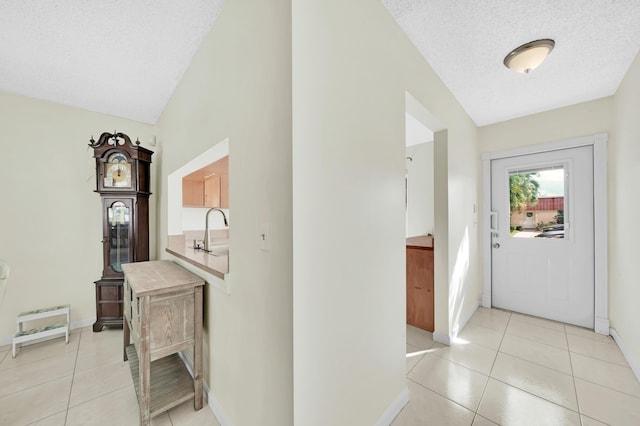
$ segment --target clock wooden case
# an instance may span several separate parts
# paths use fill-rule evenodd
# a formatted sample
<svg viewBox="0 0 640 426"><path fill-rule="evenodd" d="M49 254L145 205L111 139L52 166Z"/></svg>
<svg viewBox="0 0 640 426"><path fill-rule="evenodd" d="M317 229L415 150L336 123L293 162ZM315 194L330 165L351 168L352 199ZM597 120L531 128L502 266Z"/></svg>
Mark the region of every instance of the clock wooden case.
<svg viewBox="0 0 640 426"><path fill-rule="evenodd" d="M96 165L96 192L100 194L102 203L102 219L103 237L102 241L103 259L102 277L95 282L96 302L96 321L93 325L94 332L101 331L104 326L121 328L123 324L123 279L122 264L149 260L149 218L150 168L153 152L141 146L138 140L134 144L125 133L113 133L103 132L97 142L91 137L89 146L93 148Z"/></svg>

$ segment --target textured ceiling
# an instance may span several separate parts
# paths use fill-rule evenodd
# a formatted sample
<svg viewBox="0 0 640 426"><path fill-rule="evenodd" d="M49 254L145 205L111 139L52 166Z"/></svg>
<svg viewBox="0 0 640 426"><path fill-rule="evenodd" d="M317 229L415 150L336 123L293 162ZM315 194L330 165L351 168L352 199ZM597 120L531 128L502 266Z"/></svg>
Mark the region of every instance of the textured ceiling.
<svg viewBox="0 0 640 426"><path fill-rule="evenodd" d="M453 1L431 0L381 0L401 27L478 126L489 124L608 96L614 94L640 48L640 0L496 0L484 1L462 0ZM527 42L543 38L553 38L556 42L555 48L544 63L529 74L518 74L504 67L503 58L513 49Z"/></svg>
<svg viewBox="0 0 640 426"><path fill-rule="evenodd" d="M51 101L148 123L155 123L200 44L220 12L222 0L3 0L0 4L0 90Z"/></svg>
<svg viewBox="0 0 640 426"><path fill-rule="evenodd" d="M640 0L454 0L381 0L477 125L484 125L607 96L614 94L640 47ZM1 0L0 5L0 90L150 123L156 122L199 45L220 12L222 0ZM545 63L527 75L513 73L502 65L503 58L512 48L538 38L555 38L556 47Z"/></svg>

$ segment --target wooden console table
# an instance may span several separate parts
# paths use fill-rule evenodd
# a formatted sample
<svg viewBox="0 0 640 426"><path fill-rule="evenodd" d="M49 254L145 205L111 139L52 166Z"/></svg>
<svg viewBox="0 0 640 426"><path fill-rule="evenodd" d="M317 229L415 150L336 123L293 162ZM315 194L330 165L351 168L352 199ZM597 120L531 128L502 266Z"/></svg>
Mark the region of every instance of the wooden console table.
<svg viewBox="0 0 640 426"><path fill-rule="evenodd" d="M195 411L203 407L202 355L202 313L204 280L170 261L162 260L122 264L124 275L124 359L129 361L140 409L140 425L149 425L152 417L193 398ZM193 378L177 352L193 348Z"/></svg>

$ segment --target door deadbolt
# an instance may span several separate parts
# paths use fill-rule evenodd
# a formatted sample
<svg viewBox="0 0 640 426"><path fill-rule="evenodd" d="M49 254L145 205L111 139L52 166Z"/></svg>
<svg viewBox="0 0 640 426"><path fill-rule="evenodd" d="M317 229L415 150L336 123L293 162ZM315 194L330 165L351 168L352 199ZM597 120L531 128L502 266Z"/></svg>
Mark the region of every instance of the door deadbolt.
<svg viewBox="0 0 640 426"><path fill-rule="evenodd" d="M500 244L498 243L494 243L492 246L492 247L498 249L496 248L500 248Z"/></svg>

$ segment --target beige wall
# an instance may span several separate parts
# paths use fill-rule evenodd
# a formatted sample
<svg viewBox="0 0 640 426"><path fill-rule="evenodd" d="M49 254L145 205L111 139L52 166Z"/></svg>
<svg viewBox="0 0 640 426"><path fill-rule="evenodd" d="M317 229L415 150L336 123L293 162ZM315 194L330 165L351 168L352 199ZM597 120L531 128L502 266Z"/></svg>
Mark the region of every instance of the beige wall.
<svg viewBox="0 0 640 426"><path fill-rule="evenodd" d="M491 152L556 141L610 131L612 120L613 97L605 98L532 115L492 125L482 127L478 129L480 152Z"/></svg>
<svg viewBox="0 0 640 426"><path fill-rule="evenodd" d="M229 295L214 284L215 278L200 273L210 281L205 290L205 380L210 389L210 395L226 421L234 425L289 425L293 423L292 282L291 133L291 12L288 1L257 2L248 0L235 0L227 2L177 88L158 123L162 163L162 189L166 188L168 175L225 138L229 139L230 204L230 256ZM167 232L167 191L163 190L160 197L159 256L171 258L165 251ZM269 224L269 251L260 250L259 243L262 224Z"/></svg>
<svg viewBox="0 0 640 426"><path fill-rule="evenodd" d="M138 137L143 144L154 134L154 126L16 95L0 92L0 128L2 132L0 143L0 258L10 263L11 271L4 299L0 307L0 345L8 343L15 332L15 318L19 312L65 303L70 303L72 326L89 325L95 321L95 288L93 283L102 276L102 225L100 196L96 194L95 163L92 149L87 146L92 134L96 139L102 132L116 129L127 134L134 140ZM151 230L155 229L155 187L150 202ZM155 252L155 234L150 237L152 257ZM151 175L155 176L155 159Z"/></svg>
<svg viewBox="0 0 640 426"><path fill-rule="evenodd" d="M477 305L480 294L477 266L477 230L473 208L477 198L478 157L475 126L379 2L329 0L325 1L293 0L293 101L294 349L295 424L308 425L371 425L382 419L384 410L393 405L406 387L405 344L405 230L404 193L405 149L404 144L405 90L410 93L448 129L449 153L456 152L448 161L449 206L439 206L440 213L457 212L448 216L448 228L439 230L436 218L436 250L449 250L450 267L437 262L436 268L446 268L444 286L435 293L445 297L436 316L436 328L446 337Z"/></svg>
<svg viewBox="0 0 640 426"><path fill-rule="evenodd" d="M640 235L640 229L637 225L640 209L640 200L638 186L638 178L640 171L640 55L638 55L625 77L614 98L614 116L611 140L609 146L609 239L609 300L611 325L622 338L627 354L631 356L636 375L640 377L640 313L637 303L640 299L640 263L638 259Z"/></svg>

